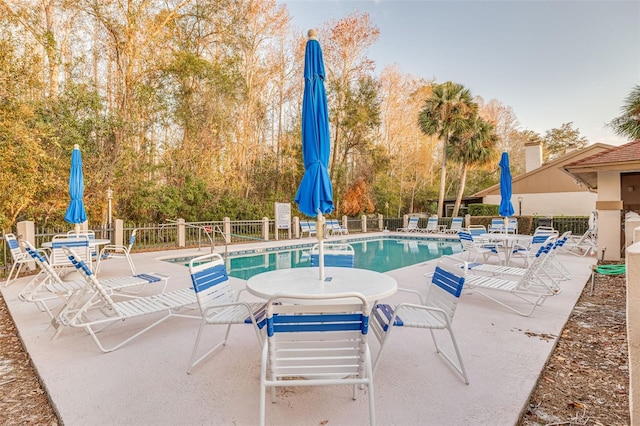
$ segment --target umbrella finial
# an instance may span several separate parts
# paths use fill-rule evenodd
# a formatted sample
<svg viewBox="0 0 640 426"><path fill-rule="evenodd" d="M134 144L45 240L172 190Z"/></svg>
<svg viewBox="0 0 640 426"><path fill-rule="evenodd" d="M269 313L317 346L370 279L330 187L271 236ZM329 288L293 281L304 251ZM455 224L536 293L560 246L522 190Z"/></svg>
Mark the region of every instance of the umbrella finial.
<svg viewBox="0 0 640 426"><path fill-rule="evenodd" d="M79 144L74 144L74 149L80 149L80 148Z"/></svg>
<svg viewBox="0 0 640 426"><path fill-rule="evenodd" d="M311 40L317 40L317 30L315 29L309 29L308 32L308 39Z"/></svg>

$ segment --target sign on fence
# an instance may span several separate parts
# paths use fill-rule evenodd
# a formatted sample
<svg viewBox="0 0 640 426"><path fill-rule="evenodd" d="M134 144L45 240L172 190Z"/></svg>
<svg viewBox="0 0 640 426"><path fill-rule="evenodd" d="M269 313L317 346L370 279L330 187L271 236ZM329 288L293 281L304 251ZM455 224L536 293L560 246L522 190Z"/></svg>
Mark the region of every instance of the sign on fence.
<svg viewBox="0 0 640 426"><path fill-rule="evenodd" d="M276 229L290 229L291 219L291 203L275 203L275 211Z"/></svg>

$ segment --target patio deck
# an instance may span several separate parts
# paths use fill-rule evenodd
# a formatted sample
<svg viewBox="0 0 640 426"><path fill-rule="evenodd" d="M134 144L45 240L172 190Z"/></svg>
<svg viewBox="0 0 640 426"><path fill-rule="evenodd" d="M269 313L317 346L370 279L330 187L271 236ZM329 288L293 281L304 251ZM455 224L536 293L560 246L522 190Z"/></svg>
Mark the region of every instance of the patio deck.
<svg viewBox="0 0 640 426"><path fill-rule="evenodd" d="M198 326L197 320L175 318L168 321L118 350L107 354L101 354L90 337L80 330L66 330L53 342L47 315L38 311L34 305L17 301L17 294L30 278L21 278L2 292L25 345L64 425L170 425L224 424L249 425L258 424L260 349L250 327L236 326L232 331L228 345L187 376L186 370ZM563 293L548 299L529 319L516 315L478 295L463 294L453 325L470 380L469 386L435 352L429 333L416 330L396 330L393 346L388 348L374 379L377 424L420 425L460 425L477 424L512 425L517 422L566 321L589 278L594 259L561 254L563 263L575 276L563 284ZM364 394L353 402L349 386L290 388L279 390L277 404L267 404L267 423L275 425L302 425L306 424L355 425L368 424L368 404ZM164 257L208 253L203 249L137 253L133 258L138 272L160 272L171 276L168 290L191 286L187 267L157 260ZM388 272L403 287L420 288L424 286L423 274L433 269L434 261ZM126 261L109 260L102 266L101 277L126 275L129 270ZM102 333L107 338L138 328L145 318L114 325ZM206 332L220 338L226 327L212 326ZM407 294L397 294L386 301L406 300ZM371 346L374 357L380 345L372 337ZM245 282L231 277L236 288L243 288Z"/></svg>

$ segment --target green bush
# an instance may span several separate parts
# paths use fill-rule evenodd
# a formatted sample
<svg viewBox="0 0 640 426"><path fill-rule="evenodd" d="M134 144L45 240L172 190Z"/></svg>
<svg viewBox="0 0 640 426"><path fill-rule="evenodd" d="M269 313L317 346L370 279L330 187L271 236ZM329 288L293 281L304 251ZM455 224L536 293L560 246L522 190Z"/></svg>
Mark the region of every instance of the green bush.
<svg viewBox="0 0 640 426"><path fill-rule="evenodd" d="M491 204L469 204L468 211L471 216L497 216L499 209L499 205Z"/></svg>

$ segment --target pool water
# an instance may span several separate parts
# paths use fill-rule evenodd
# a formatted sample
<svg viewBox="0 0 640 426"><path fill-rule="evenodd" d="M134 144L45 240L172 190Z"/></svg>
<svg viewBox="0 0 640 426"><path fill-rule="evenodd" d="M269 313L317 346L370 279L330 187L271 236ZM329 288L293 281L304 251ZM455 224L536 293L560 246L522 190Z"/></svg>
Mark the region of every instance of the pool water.
<svg viewBox="0 0 640 426"><path fill-rule="evenodd" d="M355 241L347 241L355 250L355 267L380 272L385 272L438 258L442 256L461 252L461 244L457 241L418 239L386 239ZM257 274L273 270L310 266L310 246L282 250L257 252L234 257L232 252L227 262L228 275L245 280ZM177 258L165 260L188 264L189 258Z"/></svg>

